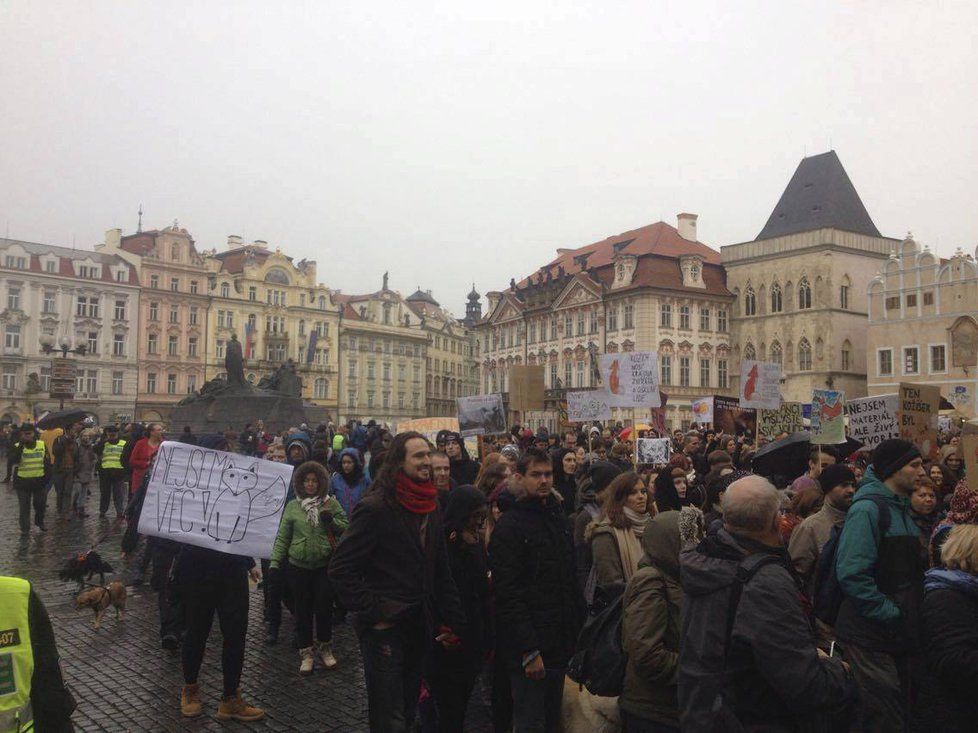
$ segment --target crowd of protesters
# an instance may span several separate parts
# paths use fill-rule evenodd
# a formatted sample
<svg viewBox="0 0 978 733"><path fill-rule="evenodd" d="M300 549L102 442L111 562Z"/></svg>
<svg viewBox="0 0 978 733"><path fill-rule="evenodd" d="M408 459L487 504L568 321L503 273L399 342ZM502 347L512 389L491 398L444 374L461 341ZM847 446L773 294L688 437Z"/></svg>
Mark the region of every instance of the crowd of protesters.
<svg viewBox="0 0 978 733"><path fill-rule="evenodd" d="M12 431L7 468L19 498L21 530L30 532L30 515L43 532L47 492L54 487L59 520L86 516L89 489L98 477L100 518L112 508L126 527L122 548L135 567L137 583L152 564L151 586L158 592L161 646L181 652L185 681L180 706L188 718L204 711L196 681L215 614L222 628L224 688L217 718L257 721L264 713L243 700L240 690L251 580L263 582L266 644L278 644L284 607L291 617L300 676L345 665L331 649L332 626L349 616L359 638L371 731L462 731L472 692L490 699L495 731L918 730L971 730L978 706L972 693L978 674L978 494L967 482L957 431L941 435L940 454L932 459L899 438L845 456L835 447L811 447L806 466L768 477L751 472L757 446L750 438L696 429L671 435L672 456L665 465L635 464L635 433L620 426L570 429L557 434L515 426L507 435L480 438L475 456L458 433L443 430L431 440L416 432L393 434L377 424L298 426L272 436L258 421L237 433L195 436L188 427L169 438L291 464L295 470L270 559L255 560L157 538L141 539L135 531L154 456L165 435L160 424L93 427L77 424L50 436L27 424ZM579 670L595 638L584 631L616 608L620 622L618 686L612 695L593 693Z"/></svg>

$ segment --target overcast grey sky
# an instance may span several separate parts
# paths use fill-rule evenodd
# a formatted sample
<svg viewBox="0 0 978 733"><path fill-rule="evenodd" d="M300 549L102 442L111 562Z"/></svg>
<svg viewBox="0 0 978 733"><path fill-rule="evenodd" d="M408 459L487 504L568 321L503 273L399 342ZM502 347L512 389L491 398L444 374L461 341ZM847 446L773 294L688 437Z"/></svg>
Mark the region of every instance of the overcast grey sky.
<svg viewBox="0 0 978 733"><path fill-rule="evenodd" d="M90 248L112 226L135 231L137 205L143 203L145 228L164 227L177 218L203 248L224 248L228 233L265 240L297 258L316 258L322 282L350 293L378 289L384 269L405 295L421 284L458 314L472 281L483 294L550 261L557 247L575 247L688 210L699 214L699 238L715 247L755 238L801 157L835 147L880 231L896 237L908 231L944 255L978 245L978 43L978 2L564 2L557 0L314 2L55 2L5 0L0 6L0 230L15 238Z"/></svg>

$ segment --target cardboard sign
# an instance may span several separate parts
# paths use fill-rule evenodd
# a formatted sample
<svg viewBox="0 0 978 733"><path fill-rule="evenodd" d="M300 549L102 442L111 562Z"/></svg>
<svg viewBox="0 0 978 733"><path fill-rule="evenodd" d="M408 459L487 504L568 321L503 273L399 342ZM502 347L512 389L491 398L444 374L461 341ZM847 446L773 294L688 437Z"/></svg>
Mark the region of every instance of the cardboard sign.
<svg viewBox="0 0 978 733"><path fill-rule="evenodd" d="M671 440L667 438L640 438L636 440L636 455L638 464L647 464L664 465L668 463L671 455Z"/></svg>
<svg viewBox="0 0 978 733"><path fill-rule="evenodd" d="M605 387L609 394L609 404L613 407L660 407L658 368L658 356L656 351L648 352L629 352L600 355L600 372Z"/></svg>
<svg viewBox="0 0 978 733"><path fill-rule="evenodd" d="M481 395L457 398L458 418L460 433L463 437L474 435L489 435L505 433L507 429L505 413L501 394L496 393L487 395Z"/></svg>
<svg viewBox="0 0 978 733"><path fill-rule="evenodd" d="M741 369L740 390L740 406L760 409L775 410L780 407L781 400L780 391L781 369L779 364L772 362L762 362L750 360L743 360Z"/></svg>
<svg viewBox="0 0 978 733"><path fill-rule="evenodd" d="M974 383L954 383L949 386L946 391L946 397L949 403L959 412L969 418L975 417L976 413L976 391Z"/></svg>
<svg viewBox="0 0 978 733"><path fill-rule="evenodd" d="M612 416L608 393L604 390L586 390L566 393L567 401L567 420L571 422L588 422L596 420L609 420Z"/></svg>
<svg viewBox="0 0 978 733"><path fill-rule="evenodd" d="M138 526L139 533L207 548L230 554L264 558L270 558L293 469L291 465L165 440L156 454Z"/></svg>
<svg viewBox="0 0 978 733"><path fill-rule="evenodd" d="M758 430L760 435L773 439L784 433L790 434L801 430L803 426L803 411L801 403L793 402L784 402L777 409L771 410L766 409L760 410L758 420Z"/></svg>
<svg viewBox="0 0 978 733"><path fill-rule="evenodd" d="M918 447L925 459L935 460L939 454L938 445L938 418L940 402L940 390L938 386L901 383L899 389L899 423L900 437L913 443Z"/></svg>
<svg viewBox="0 0 978 733"><path fill-rule="evenodd" d="M545 406L544 401L544 365L538 365L532 366L522 365L510 367L509 376L509 393L510 409L519 410L521 414L530 410L543 410Z"/></svg>
<svg viewBox="0 0 978 733"><path fill-rule="evenodd" d="M740 406L738 398L715 396L713 400L713 426L718 432L732 435L738 437L748 433L753 436L757 436L757 411L753 408L748 408Z"/></svg>
<svg viewBox="0 0 978 733"><path fill-rule="evenodd" d="M844 392L836 390L813 390L811 414L811 444L824 445L842 444L846 442L845 427L845 397Z"/></svg>
<svg viewBox="0 0 978 733"><path fill-rule="evenodd" d="M899 428L896 417L899 405L899 395L893 394L849 400L845 406L845 412L849 422L849 436L870 448L874 448L886 440L899 437Z"/></svg>
<svg viewBox="0 0 978 733"><path fill-rule="evenodd" d="M691 410L693 414L693 421L700 425L706 425L713 422L713 396L693 400L691 404Z"/></svg>

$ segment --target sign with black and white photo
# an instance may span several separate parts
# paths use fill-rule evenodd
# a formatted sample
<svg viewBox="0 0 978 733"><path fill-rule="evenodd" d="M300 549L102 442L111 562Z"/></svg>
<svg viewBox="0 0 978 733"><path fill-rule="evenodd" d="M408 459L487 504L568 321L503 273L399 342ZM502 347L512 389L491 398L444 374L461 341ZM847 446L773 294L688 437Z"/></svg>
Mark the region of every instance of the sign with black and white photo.
<svg viewBox="0 0 978 733"><path fill-rule="evenodd" d="M501 393L471 396L457 398L458 416L460 434L464 437L472 435L489 435L505 433L507 429L505 412Z"/></svg>
<svg viewBox="0 0 978 733"><path fill-rule="evenodd" d="M645 464L664 465L668 463L671 455L671 440L668 438L639 438L636 442L637 464Z"/></svg>
<svg viewBox="0 0 978 733"><path fill-rule="evenodd" d="M853 399L846 402L845 413L848 418L848 436L873 449L885 440L899 437L899 427L896 417L899 406L899 396L893 394Z"/></svg>

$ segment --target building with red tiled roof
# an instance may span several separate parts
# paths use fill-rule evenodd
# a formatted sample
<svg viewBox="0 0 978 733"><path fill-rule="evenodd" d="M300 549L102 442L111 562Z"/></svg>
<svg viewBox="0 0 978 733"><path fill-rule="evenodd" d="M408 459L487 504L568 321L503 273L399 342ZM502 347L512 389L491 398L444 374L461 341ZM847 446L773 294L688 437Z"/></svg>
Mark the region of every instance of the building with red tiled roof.
<svg viewBox="0 0 978 733"><path fill-rule="evenodd" d="M508 289L488 293L489 313L476 325L481 349L481 392L509 391L509 367L516 365L543 365L549 412L527 416L525 422L556 428L556 412L566 390L599 387L596 365L599 354L623 351L659 351L661 388L667 395L666 423L678 428L691 422L690 400L705 394L726 394L731 372L728 312L732 301L718 252L697 239L695 214L681 213L675 227L660 221L578 248L557 250L558 256L518 282L513 278ZM650 418L636 410L615 408L614 418L626 422Z"/></svg>

